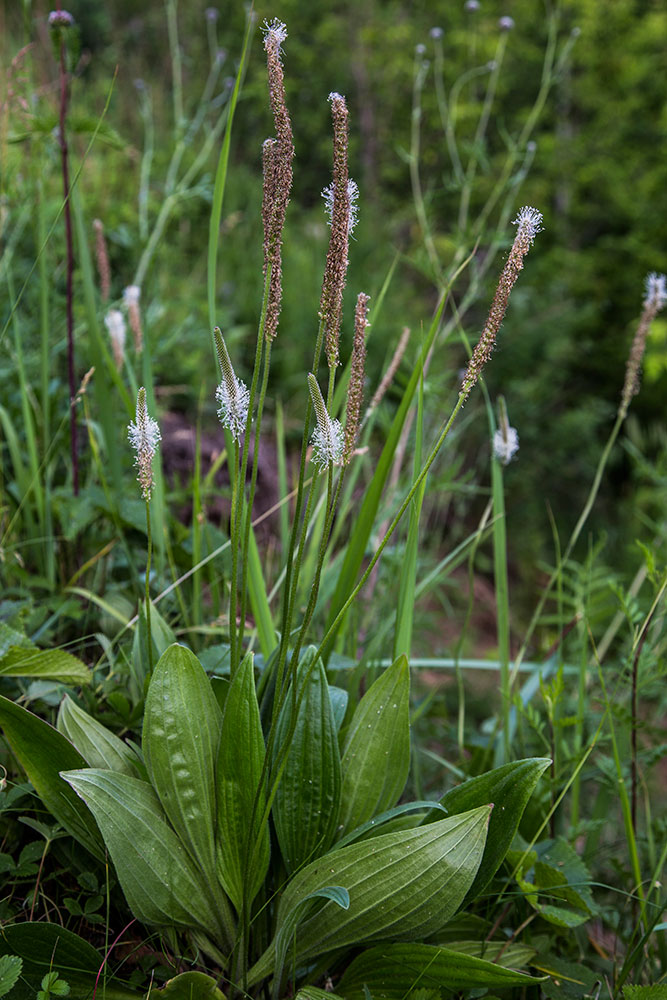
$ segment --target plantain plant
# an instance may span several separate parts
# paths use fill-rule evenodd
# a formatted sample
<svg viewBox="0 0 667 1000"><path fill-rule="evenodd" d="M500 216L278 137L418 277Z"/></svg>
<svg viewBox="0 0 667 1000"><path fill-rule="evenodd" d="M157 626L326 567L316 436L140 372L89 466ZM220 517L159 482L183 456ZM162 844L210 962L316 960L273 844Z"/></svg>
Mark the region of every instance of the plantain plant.
<svg viewBox="0 0 667 1000"><path fill-rule="evenodd" d="M440 800L401 803L410 768L409 663L404 648L355 705L335 682L340 653L354 625L349 613L406 510L421 496L430 467L490 356L511 292L542 219L538 211L524 207L485 327L461 381L455 404L415 472L403 502L361 572L394 451L440 325L446 294L440 300L333 581L328 556L344 479L357 460L369 296L358 294L350 361L341 392L336 387L343 292L358 191L347 170L348 109L341 94L332 93L334 183L324 192L332 225L315 344L293 514L275 612L262 574L252 520L262 418L282 296L281 243L292 178L293 138L285 97L281 56L286 26L273 20L265 31L270 99L277 136L264 144L264 294L250 385L238 378L221 331L216 328L213 341L223 377L216 394L225 436L231 482L229 639L225 675L211 678L193 652L176 642L160 650L164 630L150 600L148 566L144 609L146 653L138 641L133 648L133 678L145 697L141 747L124 742L67 697L60 707L57 730L9 699L0 698L0 725L40 798L63 828L100 862L109 857L133 917L173 938L183 933L218 966L232 993L281 995L297 986L316 998L327 976L336 977L335 990L347 1000L374 995L401 998L412 988L484 988L528 985L537 981L514 968L530 959L530 950L504 941L481 957L462 947L461 915L489 886L511 846L529 797L549 761L541 757L513 762L467 782ZM152 464L160 437L142 386L130 431L146 508L150 560ZM401 621L412 611L407 597L402 604ZM313 622L323 625L313 646ZM255 634L245 635L251 611Z"/></svg>

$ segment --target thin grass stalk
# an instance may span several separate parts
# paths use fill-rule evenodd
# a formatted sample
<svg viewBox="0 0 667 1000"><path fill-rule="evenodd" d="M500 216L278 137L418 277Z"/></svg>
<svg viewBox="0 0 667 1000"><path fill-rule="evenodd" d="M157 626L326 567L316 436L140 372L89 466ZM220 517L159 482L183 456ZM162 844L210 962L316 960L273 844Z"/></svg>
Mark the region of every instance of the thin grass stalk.
<svg viewBox="0 0 667 1000"><path fill-rule="evenodd" d="M287 468L285 437L284 410L281 402L279 399L276 404L276 454L278 481L278 496L287 497L288 491ZM280 537L281 549L284 554L287 550L289 538L289 510L287 505L283 504L280 508L279 515Z"/></svg>
<svg viewBox="0 0 667 1000"><path fill-rule="evenodd" d="M49 389L51 368L50 349L49 298L50 286L46 255L41 254L38 266L39 300L40 360L40 382L42 433L42 455L46 456L51 432L51 421ZM46 577L52 587L55 583L56 565L55 540L53 536L53 512L51 502L51 473L49 467L45 462L43 483ZM36 246L44 245L46 233L46 214L43 179L40 171L38 171L37 182L37 199Z"/></svg>
<svg viewBox="0 0 667 1000"><path fill-rule="evenodd" d="M444 86L444 56L441 35L437 35L435 39L435 57L434 76L437 102L444 134L455 177L458 182L462 183L464 178L463 169L456 141Z"/></svg>
<svg viewBox="0 0 667 1000"><path fill-rule="evenodd" d="M70 200L70 192L67 133L66 124L69 94L68 78L66 63L65 29L60 28L59 61L60 91L59 120L59 142L61 153L61 166L64 208L66 247L66 312L67 334L67 365L70 396L70 441L74 496L79 495L79 475L76 414L75 401L76 389L73 306L73 286L74 260Z"/></svg>
<svg viewBox="0 0 667 1000"><path fill-rule="evenodd" d="M183 115L183 98L181 57L178 36L177 11L178 7L178 0L166 0L166 10L169 48L172 74L173 96L174 131L177 140L183 129L184 120Z"/></svg>
<svg viewBox="0 0 667 1000"><path fill-rule="evenodd" d="M201 397L198 412L195 446L195 460L193 474L192 499L192 565L196 567L201 559L203 523L204 519L201 492ZM202 581L201 574L194 573L192 584L192 619L194 626L203 624L202 601Z"/></svg>
<svg viewBox="0 0 667 1000"><path fill-rule="evenodd" d="M147 651L148 677L152 676L153 670L153 646L152 641L151 618L150 581L150 577L152 550L152 539L150 515L150 499L146 498L146 505L147 554L145 573L145 608L147 632Z"/></svg>
<svg viewBox="0 0 667 1000"><path fill-rule="evenodd" d="M415 56L415 62L411 119L411 139L410 144L409 167L411 183L416 212L424 243L436 281L441 285L442 279L442 270L426 213L419 169L420 143L421 102L423 87L428 69L428 62L417 52Z"/></svg>
<svg viewBox="0 0 667 1000"><path fill-rule="evenodd" d="M65 209L65 202L62 202L59 207L43 242L39 248L36 256L31 265L0 333L0 346L2 344L12 321L13 315L22 300L25 293L30 284L33 274L50 239L56 228ZM110 103L117 72L116 69L106 99L105 104L75 175L70 190L75 190L80 176L89 154L96 139Z"/></svg>
<svg viewBox="0 0 667 1000"><path fill-rule="evenodd" d="M583 509L561 558L547 581L528 626L521 646L516 655L511 681L512 685L515 680L517 670L527 651L528 645L541 616L545 604L554 584L559 578L563 564L568 560L595 503L604 472L624 418L619 413L606 444L601 454L592 483Z"/></svg>
<svg viewBox="0 0 667 1000"><path fill-rule="evenodd" d="M464 183L461 194L458 217L458 229L463 233L467 229L470 199L480 154L481 145L484 140L501 70L507 43L508 35L507 31L501 31L498 39L483 105L473 141L471 154L467 166Z"/></svg>
<svg viewBox="0 0 667 1000"><path fill-rule="evenodd" d="M365 572L342 605L328 627L317 651L317 656L321 656L329 648L337 630L354 600L365 584L381 556L403 515L417 493L453 424L455 419L465 400L464 394L460 394L452 412L430 453L419 475L412 485L369 563Z"/></svg>
<svg viewBox="0 0 667 1000"><path fill-rule="evenodd" d="M414 616L417 564L419 545L419 528L421 511L426 487L426 477L411 504L405 550L401 571L393 652L394 660L403 653L410 659L412 632ZM424 393L424 380L422 375L417 398L417 420L413 464L413 478L417 476L422 464L423 443Z"/></svg>
<svg viewBox="0 0 667 1000"><path fill-rule="evenodd" d="M211 330L215 325L215 301L217 261L221 216L227 177L233 122L247 61L252 30L253 19L249 16L246 22L246 27L238 69L229 103L224 135L217 165L209 225L207 264L207 293L209 324Z"/></svg>

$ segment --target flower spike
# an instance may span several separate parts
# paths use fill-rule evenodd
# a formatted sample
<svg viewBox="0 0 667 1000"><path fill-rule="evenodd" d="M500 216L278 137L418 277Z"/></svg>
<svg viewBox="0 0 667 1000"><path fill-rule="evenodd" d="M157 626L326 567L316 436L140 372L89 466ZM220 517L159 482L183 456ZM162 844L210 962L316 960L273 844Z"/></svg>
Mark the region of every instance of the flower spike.
<svg viewBox="0 0 667 1000"><path fill-rule="evenodd" d="M249 391L244 383L235 375L226 345L220 330L217 326L214 331L215 346L222 373L222 380L216 390L216 398L220 405L218 416L223 426L229 429L235 441L239 441L246 428L249 405Z"/></svg>
<svg viewBox="0 0 667 1000"><path fill-rule="evenodd" d="M141 486L143 499L150 500L152 489L154 484L152 466L152 460L157 450L161 435L157 422L148 415L145 387L138 389L136 408L136 422L131 422L128 428L128 438L136 453L135 464L139 470L137 478Z"/></svg>

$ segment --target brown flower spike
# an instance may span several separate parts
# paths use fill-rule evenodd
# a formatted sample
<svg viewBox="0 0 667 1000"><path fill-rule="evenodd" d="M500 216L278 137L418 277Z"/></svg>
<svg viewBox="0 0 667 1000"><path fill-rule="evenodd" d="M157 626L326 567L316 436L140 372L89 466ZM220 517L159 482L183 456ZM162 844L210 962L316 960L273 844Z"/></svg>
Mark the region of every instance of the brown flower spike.
<svg viewBox="0 0 667 1000"><path fill-rule="evenodd" d="M357 298L355 313L355 323L350 375L347 397L346 419L344 437L343 464L347 465L352 457L359 427L361 406L363 398L366 350L365 337L369 323L367 318L369 297L366 293L360 293Z"/></svg>
<svg viewBox="0 0 667 1000"><path fill-rule="evenodd" d="M282 44L287 37L286 26L276 19L264 26L265 33L264 46L266 50L269 94L277 138L264 142L263 153L264 185L262 212L264 228L264 276L270 270L270 276L265 325L265 339L272 341L277 333L282 297L282 235L292 182L292 162L294 151L292 127L286 104L283 69L280 58Z"/></svg>
<svg viewBox="0 0 667 1000"><path fill-rule="evenodd" d="M339 336L342 314L342 302L348 264L349 239L356 220L356 199L358 194L357 185L348 177L348 112L344 96L334 92L329 95L332 113L333 131L333 183L323 191L330 219L331 231L323 281L320 306L320 320L324 327L326 356L329 368L335 368L339 362Z"/></svg>
<svg viewBox="0 0 667 1000"><path fill-rule="evenodd" d="M462 382L459 395L466 399L480 375L484 366L491 356L499 329L503 320L512 289L523 266L523 259L528 252L537 233L541 231L542 214L534 208L526 206L522 208L513 223L518 226L517 233L498 284L492 305L482 334L473 352Z"/></svg>
<svg viewBox="0 0 667 1000"><path fill-rule="evenodd" d="M624 419L626 415L632 397L639 392L641 363L650 326L658 312L667 304L667 279L665 275L653 272L646 276L645 288L646 292L643 302L643 309L627 363L625 380L618 414Z"/></svg>

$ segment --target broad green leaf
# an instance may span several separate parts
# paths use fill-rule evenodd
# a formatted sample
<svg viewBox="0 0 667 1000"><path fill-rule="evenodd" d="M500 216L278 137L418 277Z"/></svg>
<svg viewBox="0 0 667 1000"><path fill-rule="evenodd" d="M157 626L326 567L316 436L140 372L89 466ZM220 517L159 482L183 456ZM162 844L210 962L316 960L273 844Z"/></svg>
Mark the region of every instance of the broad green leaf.
<svg viewBox="0 0 667 1000"><path fill-rule="evenodd" d="M345 689L331 685L329 685L329 696L335 723L337 731L339 731L343 723L348 703L348 693Z"/></svg>
<svg viewBox="0 0 667 1000"><path fill-rule="evenodd" d="M64 684L75 686L90 683L91 671L83 662L65 651L58 649L43 650L35 647L27 648L11 646L0 660L0 676L27 677L55 680Z"/></svg>
<svg viewBox="0 0 667 1000"><path fill-rule="evenodd" d="M297 692L301 701L283 772L277 789L272 812L278 841L287 871L291 873L322 854L332 845L338 824L341 788L341 766L336 727L331 706L326 675L321 659L313 666L315 648L311 647L300 660L297 675ZM277 752L286 744L293 721L292 691L290 689L278 723L275 743Z"/></svg>
<svg viewBox="0 0 667 1000"><path fill-rule="evenodd" d="M100 860L104 860L105 854L103 842L92 815L59 774L61 770L81 768L86 766L86 761L70 742L52 726L8 699L0 696L0 725L11 748L45 806L58 822L93 855Z"/></svg>
<svg viewBox="0 0 667 1000"><path fill-rule="evenodd" d="M349 832L377 814L393 807L397 802L405 786L409 770L410 750L409 715L409 668L406 656L400 656L373 684L358 704L348 730L342 760L343 780L339 823L342 835Z"/></svg>
<svg viewBox="0 0 667 1000"><path fill-rule="evenodd" d="M466 897L469 902L483 891L501 864L509 848L529 799L541 775L552 762L547 758L530 758L504 765L485 774L468 780L447 792L439 801L452 816L485 804L493 804L486 847L477 875ZM438 814L434 812L428 814L424 822L428 823L438 819Z"/></svg>
<svg viewBox="0 0 667 1000"><path fill-rule="evenodd" d="M207 879L213 884L216 879L215 850L215 766L219 745L222 716L207 676L194 654L182 645L172 645L161 657L154 671L146 698L142 746L148 773L169 821L194 859L200 864Z"/></svg>
<svg viewBox="0 0 667 1000"><path fill-rule="evenodd" d="M305 985L296 994L295 1000L342 1000L339 994L310 985Z"/></svg>
<svg viewBox="0 0 667 1000"><path fill-rule="evenodd" d="M494 964L515 969L530 963L536 953L535 948L522 944L510 944L506 941L488 941L484 939L472 940L454 940L443 942L437 940L428 942L429 944L446 947L452 951L472 957L483 959Z"/></svg>
<svg viewBox="0 0 667 1000"><path fill-rule="evenodd" d="M224 995L218 987L215 979L201 972L189 971L176 976L167 982L162 989L151 989L151 996L156 996L165 1000L224 1000Z"/></svg>
<svg viewBox="0 0 667 1000"><path fill-rule="evenodd" d="M424 814L423 810L416 816L405 816L410 813L427 808L433 808L435 804L425 800L418 800L397 806L378 815L355 829L340 839L336 845L337 849L362 838L392 832L396 829L410 829L420 825ZM444 818L446 810L442 807L438 807Z"/></svg>
<svg viewBox="0 0 667 1000"><path fill-rule="evenodd" d="M268 870L270 845L268 825L261 829L260 824L266 801L263 789L259 791L265 757L265 748L254 680L253 657L250 653L242 662L227 692L217 764L217 834L216 841L218 878L238 911L242 907L245 875L248 906L258 891Z"/></svg>
<svg viewBox="0 0 667 1000"><path fill-rule="evenodd" d="M78 706L70 697L66 696L60 706L57 721L57 728L77 749L90 767L113 770L136 776L136 756L129 746L103 725Z"/></svg>
<svg viewBox="0 0 667 1000"><path fill-rule="evenodd" d="M490 807L482 808L410 831L384 835L334 850L296 874L288 885L281 900L277 920L278 931L305 898L326 886L337 885L349 891L350 906L345 912L331 902L303 921L297 929L294 953L301 962L337 948L379 940L416 940L438 931L456 912L475 876L483 853ZM275 966L275 951L270 947L250 972L251 985L270 974Z"/></svg>
<svg viewBox="0 0 667 1000"><path fill-rule="evenodd" d="M23 964L21 976L11 995L11 1000L34 1000L45 974L52 970L58 971L70 987L70 1000L89 1000L93 993L96 977L103 964L103 957L94 947L72 932L54 923L23 922L4 926L0 932L0 954L13 953L21 957ZM140 995L120 981L109 978L100 988L107 1000L140 1000Z"/></svg>
<svg viewBox="0 0 667 1000"><path fill-rule="evenodd" d="M416 988L439 990L443 988L451 990L490 987L530 986L542 980L500 966L491 962L436 946L423 944L387 944L378 946L362 953L350 964L337 987L338 993L347 1000L366 1000L365 986L375 1000L401 1000Z"/></svg>
<svg viewBox="0 0 667 1000"><path fill-rule="evenodd" d="M162 807L150 784L130 776L106 770L89 769L66 772L62 775L87 804L95 816L114 864L122 888L130 908L137 918L146 923L167 926L201 927L215 939L220 935L220 927L216 914L217 901L203 874L197 868L180 840L168 824Z"/></svg>
<svg viewBox="0 0 667 1000"><path fill-rule="evenodd" d="M0 959L0 997L3 997L13 989L21 973L22 965L22 959L14 955L3 955Z"/></svg>

